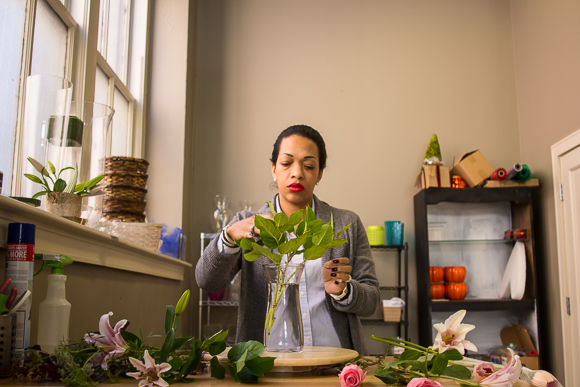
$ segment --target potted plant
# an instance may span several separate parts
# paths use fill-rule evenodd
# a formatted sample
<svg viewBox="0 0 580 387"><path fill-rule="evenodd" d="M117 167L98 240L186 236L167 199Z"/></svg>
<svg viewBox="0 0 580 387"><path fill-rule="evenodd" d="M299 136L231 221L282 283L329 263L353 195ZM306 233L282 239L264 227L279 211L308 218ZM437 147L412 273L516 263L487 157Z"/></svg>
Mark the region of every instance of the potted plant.
<svg viewBox="0 0 580 387"><path fill-rule="evenodd" d="M335 238L332 216L330 222L324 222L316 218L314 211L308 205L305 211L299 210L291 214L289 218L282 212L276 213L273 204L269 203L274 219L269 219L255 215L255 227L260 230L260 240L244 238L238 242L241 248L252 251L245 254L245 260L253 261L263 256L271 260L272 264L263 265L268 283L268 303L264 329L264 343L269 351L301 352L303 345L303 334L298 287L305 262L321 258L329 248L333 248L346 244L346 240L338 239L350 226L350 224L340 230ZM303 253L303 258L301 262L292 261L295 256Z"/></svg>
<svg viewBox="0 0 580 387"><path fill-rule="evenodd" d="M83 182L77 184L78 174L78 165L74 168L69 166L61 169L57 175L55 166L49 161L45 167L39 162L29 156L28 160L40 174L40 177L29 174L23 174L26 178L42 186L42 190L36 193L31 197L34 199L46 194L46 211L66 218L79 219L81 215L81 204L83 196L92 196L101 195L105 193L98 184L102 181L104 175L97 176L90 180ZM68 183L61 177L62 173L67 170L73 170L73 174Z"/></svg>

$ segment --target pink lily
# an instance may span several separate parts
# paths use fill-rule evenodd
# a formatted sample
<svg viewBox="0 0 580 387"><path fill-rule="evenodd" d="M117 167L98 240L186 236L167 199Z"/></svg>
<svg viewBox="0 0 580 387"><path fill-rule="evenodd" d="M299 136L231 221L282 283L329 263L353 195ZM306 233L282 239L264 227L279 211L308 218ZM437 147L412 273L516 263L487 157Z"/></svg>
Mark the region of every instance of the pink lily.
<svg viewBox="0 0 580 387"><path fill-rule="evenodd" d="M457 349L462 354L464 354L466 349L473 351L477 351L477 347L469 341L465 340L466 334L475 328L475 326L470 324L461 324L461 322L465 316L466 312L465 310L460 310L451 316L443 323L434 324L434 328L438 331L433 347L434 350L437 350L442 353L450 349Z"/></svg>
<svg viewBox="0 0 580 387"><path fill-rule="evenodd" d="M546 371L541 370L536 372L535 372L531 382L534 386L543 387L563 387L559 382L553 375Z"/></svg>
<svg viewBox="0 0 580 387"><path fill-rule="evenodd" d="M106 370L110 361L123 355L128 348L127 344L122 337L120 332L128 325L127 319L120 320L112 329L108 318L114 313L110 312L100 317L99 328L99 333L91 333L85 334L84 340L102 349L93 359L94 363L100 364L102 368Z"/></svg>
<svg viewBox="0 0 580 387"><path fill-rule="evenodd" d="M508 348L511 357L509 363L505 367L482 380L478 382L480 386L506 387L510 387L519 380L522 368L520 357L516 354L515 354L513 350Z"/></svg>
<svg viewBox="0 0 580 387"><path fill-rule="evenodd" d="M473 377L474 378L479 381L484 379L489 376L495 372L496 372L495 366L491 363L487 362L481 362L475 366L472 373Z"/></svg>
<svg viewBox="0 0 580 387"><path fill-rule="evenodd" d="M131 363L139 372L132 372L125 374L141 381L137 384L140 387L146 386L151 387L155 386L166 387L170 385L161 377L161 374L170 370L171 369L171 365L167 363L156 364L153 358L149 355L148 350L145 350L144 357L144 362L143 362L131 357L129 359Z"/></svg>

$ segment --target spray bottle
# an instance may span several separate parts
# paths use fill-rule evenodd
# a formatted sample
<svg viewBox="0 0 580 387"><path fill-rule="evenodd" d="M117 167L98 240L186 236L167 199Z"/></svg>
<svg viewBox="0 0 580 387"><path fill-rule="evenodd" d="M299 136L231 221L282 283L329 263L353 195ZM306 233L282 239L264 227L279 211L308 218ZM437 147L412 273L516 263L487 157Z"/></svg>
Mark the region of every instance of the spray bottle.
<svg viewBox="0 0 580 387"><path fill-rule="evenodd" d="M42 259L43 263L42 267L35 275L39 274L43 270L45 266L51 266L51 274L47 277L48 283L46 298L39 306L38 336L37 340L42 350L52 354L57 347L62 341L68 342L71 305L66 299L65 284L67 278L64 274L63 267L73 262L71 258L61 254L35 254L35 259Z"/></svg>

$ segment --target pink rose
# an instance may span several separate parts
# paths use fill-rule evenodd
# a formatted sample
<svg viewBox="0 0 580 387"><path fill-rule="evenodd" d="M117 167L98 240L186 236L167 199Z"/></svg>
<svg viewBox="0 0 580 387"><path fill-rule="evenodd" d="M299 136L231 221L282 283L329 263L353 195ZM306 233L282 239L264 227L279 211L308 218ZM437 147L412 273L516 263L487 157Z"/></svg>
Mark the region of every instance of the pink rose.
<svg viewBox="0 0 580 387"><path fill-rule="evenodd" d="M492 363L486 362L482 362L480 363L474 367L473 372L473 377L477 380L479 381L484 379L492 374L496 371L494 366Z"/></svg>
<svg viewBox="0 0 580 387"><path fill-rule="evenodd" d="M339 376L341 387L358 387L366 377L366 372L363 372L361 368L356 365L352 364L343 368L343 369Z"/></svg>
<svg viewBox="0 0 580 387"><path fill-rule="evenodd" d="M407 387L443 387L440 383L430 379L426 378L413 378L407 385Z"/></svg>

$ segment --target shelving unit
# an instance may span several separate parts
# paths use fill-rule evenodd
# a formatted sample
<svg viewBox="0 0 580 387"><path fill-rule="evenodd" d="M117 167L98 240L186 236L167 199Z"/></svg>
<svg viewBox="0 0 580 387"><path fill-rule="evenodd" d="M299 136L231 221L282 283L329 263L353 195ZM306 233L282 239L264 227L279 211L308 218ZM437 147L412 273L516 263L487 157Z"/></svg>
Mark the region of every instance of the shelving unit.
<svg viewBox="0 0 580 387"><path fill-rule="evenodd" d="M204 308L206 311L206 320L208 326L211 322L211 307L238 307L239 303L236 301L213 301L209 299L207 292L200 289L199 295L199 299L198 332L198 338L203 340L203 314ZM202 254L208 242L215 238L219 234L213 233L200 233L201 244L201 248L200 255Z"/></svg>
<svg viewBox="0 0 580 387"><path fill-rule="evenodd" d="M402 245L395 245L371 246L371 249L375 250L398 251L398 277L397 285L387 286L379 286L379 291L394 292L397 296L405 301L405 305L403 309L403 314L399 322L386 322L381 319L361 319L361 323L373 325L393 325L398 327L398 337L400 337L407 341L409 340L408 331L409 322L408 317L408 245L406 242Z"/></svg>
<svg viewBox="0 0 580 387"><path fill-rule="evenodd" d="M464 189L442 188L423 189L414 198L419 327L419 343L425 346L432 345L434 336L433 323L440 322L453 313L464 308L467 312L466 322L474 324L477 328L468 334L468 340L472 341L484 353L487 344L493 340L501 344L500 333L503 328L514 323L520 324L527 328L540 356L540 368L546 353L541 348L546 339L538 318L541 306L538 302L538 290L532 202L532 190L529 186L508 188L468 188ZM501 281L515 241L502 239L504 231L511 229L527 229L527 238L523 240L526 254L526 280L523 300L500 299L497 290ZM466 281L469 290L467 298L461 301L443 300L431 300L429 266L466 266L468 275ZM429 222L446 225L440 240L429 240ZM472 339L478 330L482 336Z"/></svg>

